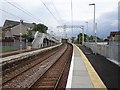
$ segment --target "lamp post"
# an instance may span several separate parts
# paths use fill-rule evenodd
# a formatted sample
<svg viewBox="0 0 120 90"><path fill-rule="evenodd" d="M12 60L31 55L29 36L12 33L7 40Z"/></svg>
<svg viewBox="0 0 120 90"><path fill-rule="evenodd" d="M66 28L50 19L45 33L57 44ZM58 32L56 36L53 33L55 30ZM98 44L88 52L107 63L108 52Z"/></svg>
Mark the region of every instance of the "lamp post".
<svg viewBox="0 0 120 90"><path fill-rule="evenodd" d="M96 56L97 44L96 36L96 32L95 19L95 4L93 3L94 4L89 4L89 6L93 5L94 7L94 17L93 24L94 22L93 27L94 35L95 47L94 52Z"/></svg>
<svg viewBox="0 0 120 90"><path fill-rule="evenodd" d="M84 22L86 23L86 34L87 36L88 26L88 21ZM89 37L87 38L88 40L89 43Z"/></svg>
<svg viewBox="0 0 120 90"><path fill-rule="evenodd" d="M97 27L97 21L95 24L95 39L96 49L97 47L97 33L96 35Z"/></svg>

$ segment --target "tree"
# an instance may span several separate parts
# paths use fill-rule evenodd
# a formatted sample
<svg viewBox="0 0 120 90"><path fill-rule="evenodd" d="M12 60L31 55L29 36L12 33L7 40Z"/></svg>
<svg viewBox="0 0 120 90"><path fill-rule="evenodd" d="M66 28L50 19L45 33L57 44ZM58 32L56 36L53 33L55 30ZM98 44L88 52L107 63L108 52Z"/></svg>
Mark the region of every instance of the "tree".
<svg viewBox="0 0 120 90"><path fill-rule="evenodd" d="M99 42L103 42L104 40L101 38L97 37L97 41Z"/></svg>
<svg viewBox="0 0 120 90"><path fill-rule="evenodd" d="M95 37L91 35L89 38L89 41L93 41L94 38Z"/></svg>
<svg viewBox="0 0 120 90"><path fill-rule="evenodd" d="M84 40L85 42L89 40L89 42L94 42L94 36L91 35L90 37L86 34L84 34ZM78 36L77 40L81 45L82 43L82 34L81 32ZM99 42L103 42L104 40L101 38L97 37L97 41ZM79 41L80 38L80 43Z"/></svg>
<svg viewBox="0 0 120 90"><path fill-rule="evenodd" d="M33 23L34 25L33 29L31 30L27 30L27 34L23 34L22 37L30 41L33 39L32 31L33 32L34 31L38 31L42 33L47 33L48 27L43 24L37 24Z"/></svg>
<svg viewBox="0 0 120 90"><path fill-rule="evenodd" d="M22 37L28 40L29 41L31 41L33 38L32 34L32 30L27 30L28 32L27 33L22 35Z"/></svg>
<svg viewBox="0 0 120 90"><path fill-rule="evenodd" d="M33 32L34 31L38 31L42 33L47 33L48 27L43 24L34 24Z"/></svg>
<svg viewBox="0 0 120 90"><path fill-rule="evenodd" d="M81 45L82 43L82 34L81 32L78 36L77 40ZM85 42L88 41L89 36L86 34L84 34L84 40Z"/></svg>

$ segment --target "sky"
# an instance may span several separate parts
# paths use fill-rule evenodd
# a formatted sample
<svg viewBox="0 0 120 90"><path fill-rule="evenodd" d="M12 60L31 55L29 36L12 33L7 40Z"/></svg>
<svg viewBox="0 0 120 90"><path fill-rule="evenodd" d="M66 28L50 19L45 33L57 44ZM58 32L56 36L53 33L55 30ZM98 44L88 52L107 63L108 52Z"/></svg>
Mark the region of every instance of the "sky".
<svg viewBox="0 0 120 90"><path fill-rule="evenodd" d="M0 26L2 26L3 25L5 20L7 19L11 20L20 21L20 19L24 20L24 22L34 23L32 22L38 23L42 23L49 27L49 28L48 32L51 33L55 34L56 36L60 36L64 35L64 31L65 30L56 28L57 26L66 25L71 25L71 0L0 0L0 21ZM97 35L100 37L105 38L109 35L111 31L118 31L118 4L119 0L72 0L72 9L73 21L73 25L82 25L85 27L84 30L86 34L92 35L93 33L93 14L94 8L93 6L89 6L89 4L94 3L95 3L96 7L96 14L95 12L97 27ZM77 36L81 31L81 29L78 29L74 28L73 31L73 33L71 29L66 29L67 36ZM88 30L87 28L86 21L88 22ZM24 11L22 11L18 9L22 9ZM6 11L9 13L3 12L5 11ZM1 11L1 10L5 10L3 11ZM25 13L26 11L27 13L27 14ZM18 8L15 7L17 6ZM47 9L46 7L47 5ZM29 16L28 14L29 12Z"/></svg>

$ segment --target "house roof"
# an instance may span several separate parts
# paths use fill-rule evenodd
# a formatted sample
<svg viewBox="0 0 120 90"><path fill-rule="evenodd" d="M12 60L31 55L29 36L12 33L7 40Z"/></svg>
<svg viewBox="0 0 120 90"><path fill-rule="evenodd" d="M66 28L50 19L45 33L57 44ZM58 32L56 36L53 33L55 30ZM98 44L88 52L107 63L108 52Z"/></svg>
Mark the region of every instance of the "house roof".
<svg viewBox="0 0 120 90"><path fill-rule="evenodd" d="M2 29L5 30L9 30L11 28L20 24L20 22L16 21L9 20L5 20L5 22ZM25 26L30 27L30 28L34 27L34 24L30 23L27 23L23 22L22 24Z"/></svg>
<svg viewBox="0 0 120 90"><path fill-rule="evenodd" d="M24 23L23 21L23 25L28 27L33 28L34 26L34 24L32 23Z"/></svg>
<svg viewBox="0 0 120 90"><path fill-rule="evenodd" d="M110 38L111 36L114 37L116 35L120 35L120 31L115 31L117 32L111 32L110 34Z"/></svg>
<svg viewBox="0 0 120 90"><path fill-rule="evenodd" d="M5 21L5 22L3 26L3 30L14 27L15 26L20 24L20 23L16 21L6 20Z"/></svg>

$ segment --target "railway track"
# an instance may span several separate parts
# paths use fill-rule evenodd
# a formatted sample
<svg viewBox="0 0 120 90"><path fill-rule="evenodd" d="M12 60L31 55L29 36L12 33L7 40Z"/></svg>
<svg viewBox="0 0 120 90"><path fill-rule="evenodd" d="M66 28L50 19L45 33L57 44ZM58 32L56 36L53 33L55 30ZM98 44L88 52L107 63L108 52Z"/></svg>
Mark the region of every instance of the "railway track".
<svg viewBox="0 0 120 90"><path fill-rule="evenodd" d="M46 89L44 88L49 89L50 88L54 89L54 90L59 88L60 82L61 80L67 65L69 65L71 60L71 58L70 60L72 53L71 55L72 51L72 48L71 50L72 46L70 45L68 45L67 49L59 59L46 73L35 83L34 84L34 85L30 87L32 88L40 88L44 89L42 88ZM66 87L61 87L64 88ZM66 82L65 80L64 82Z"/></svg>
<svg viewBox="0 0 120 90"><path fill-rule="evenodd" d="M7 67L4 66L4 70L3 68L2 72L3 70L2 74L3 78L2 82L3 84L8 81L15 77L16 76L17 76L22 73L26 71L34 66L48 58L52 55L56 53L57 51L61 49L62 46L60 46L60 47L52 49L52 50L47 51L40 53L36 55L31 56L28 58L21 60L20 60L17 62L13 62L13 63L9 65L10 64L6 65Z"/></svg>
<svg viewBox="0 0 120 90"><path fill-rule="evenodd" d="M4 74L3 83L2 85L3 89L6 88L29 88L27 89L32 88L51 88L56 89L58 87L59 83L61 80L63 73L65 70L66 65L68 65L68 63L71 57L72 53L72 46L70 44L66 44L61 46L60 47L56 49L58 50L54 50L48 53L47 52L43 55L42 60L40 57L35 60L32 60L34 61L27 63L25 66L24 63L22 68L21 65L17 65L16 67L12 68L11 67L11 71L12 69L14 70L10 73L10 70L8 70L9 74L8 72L7 74L7 70Z"/></svg>

